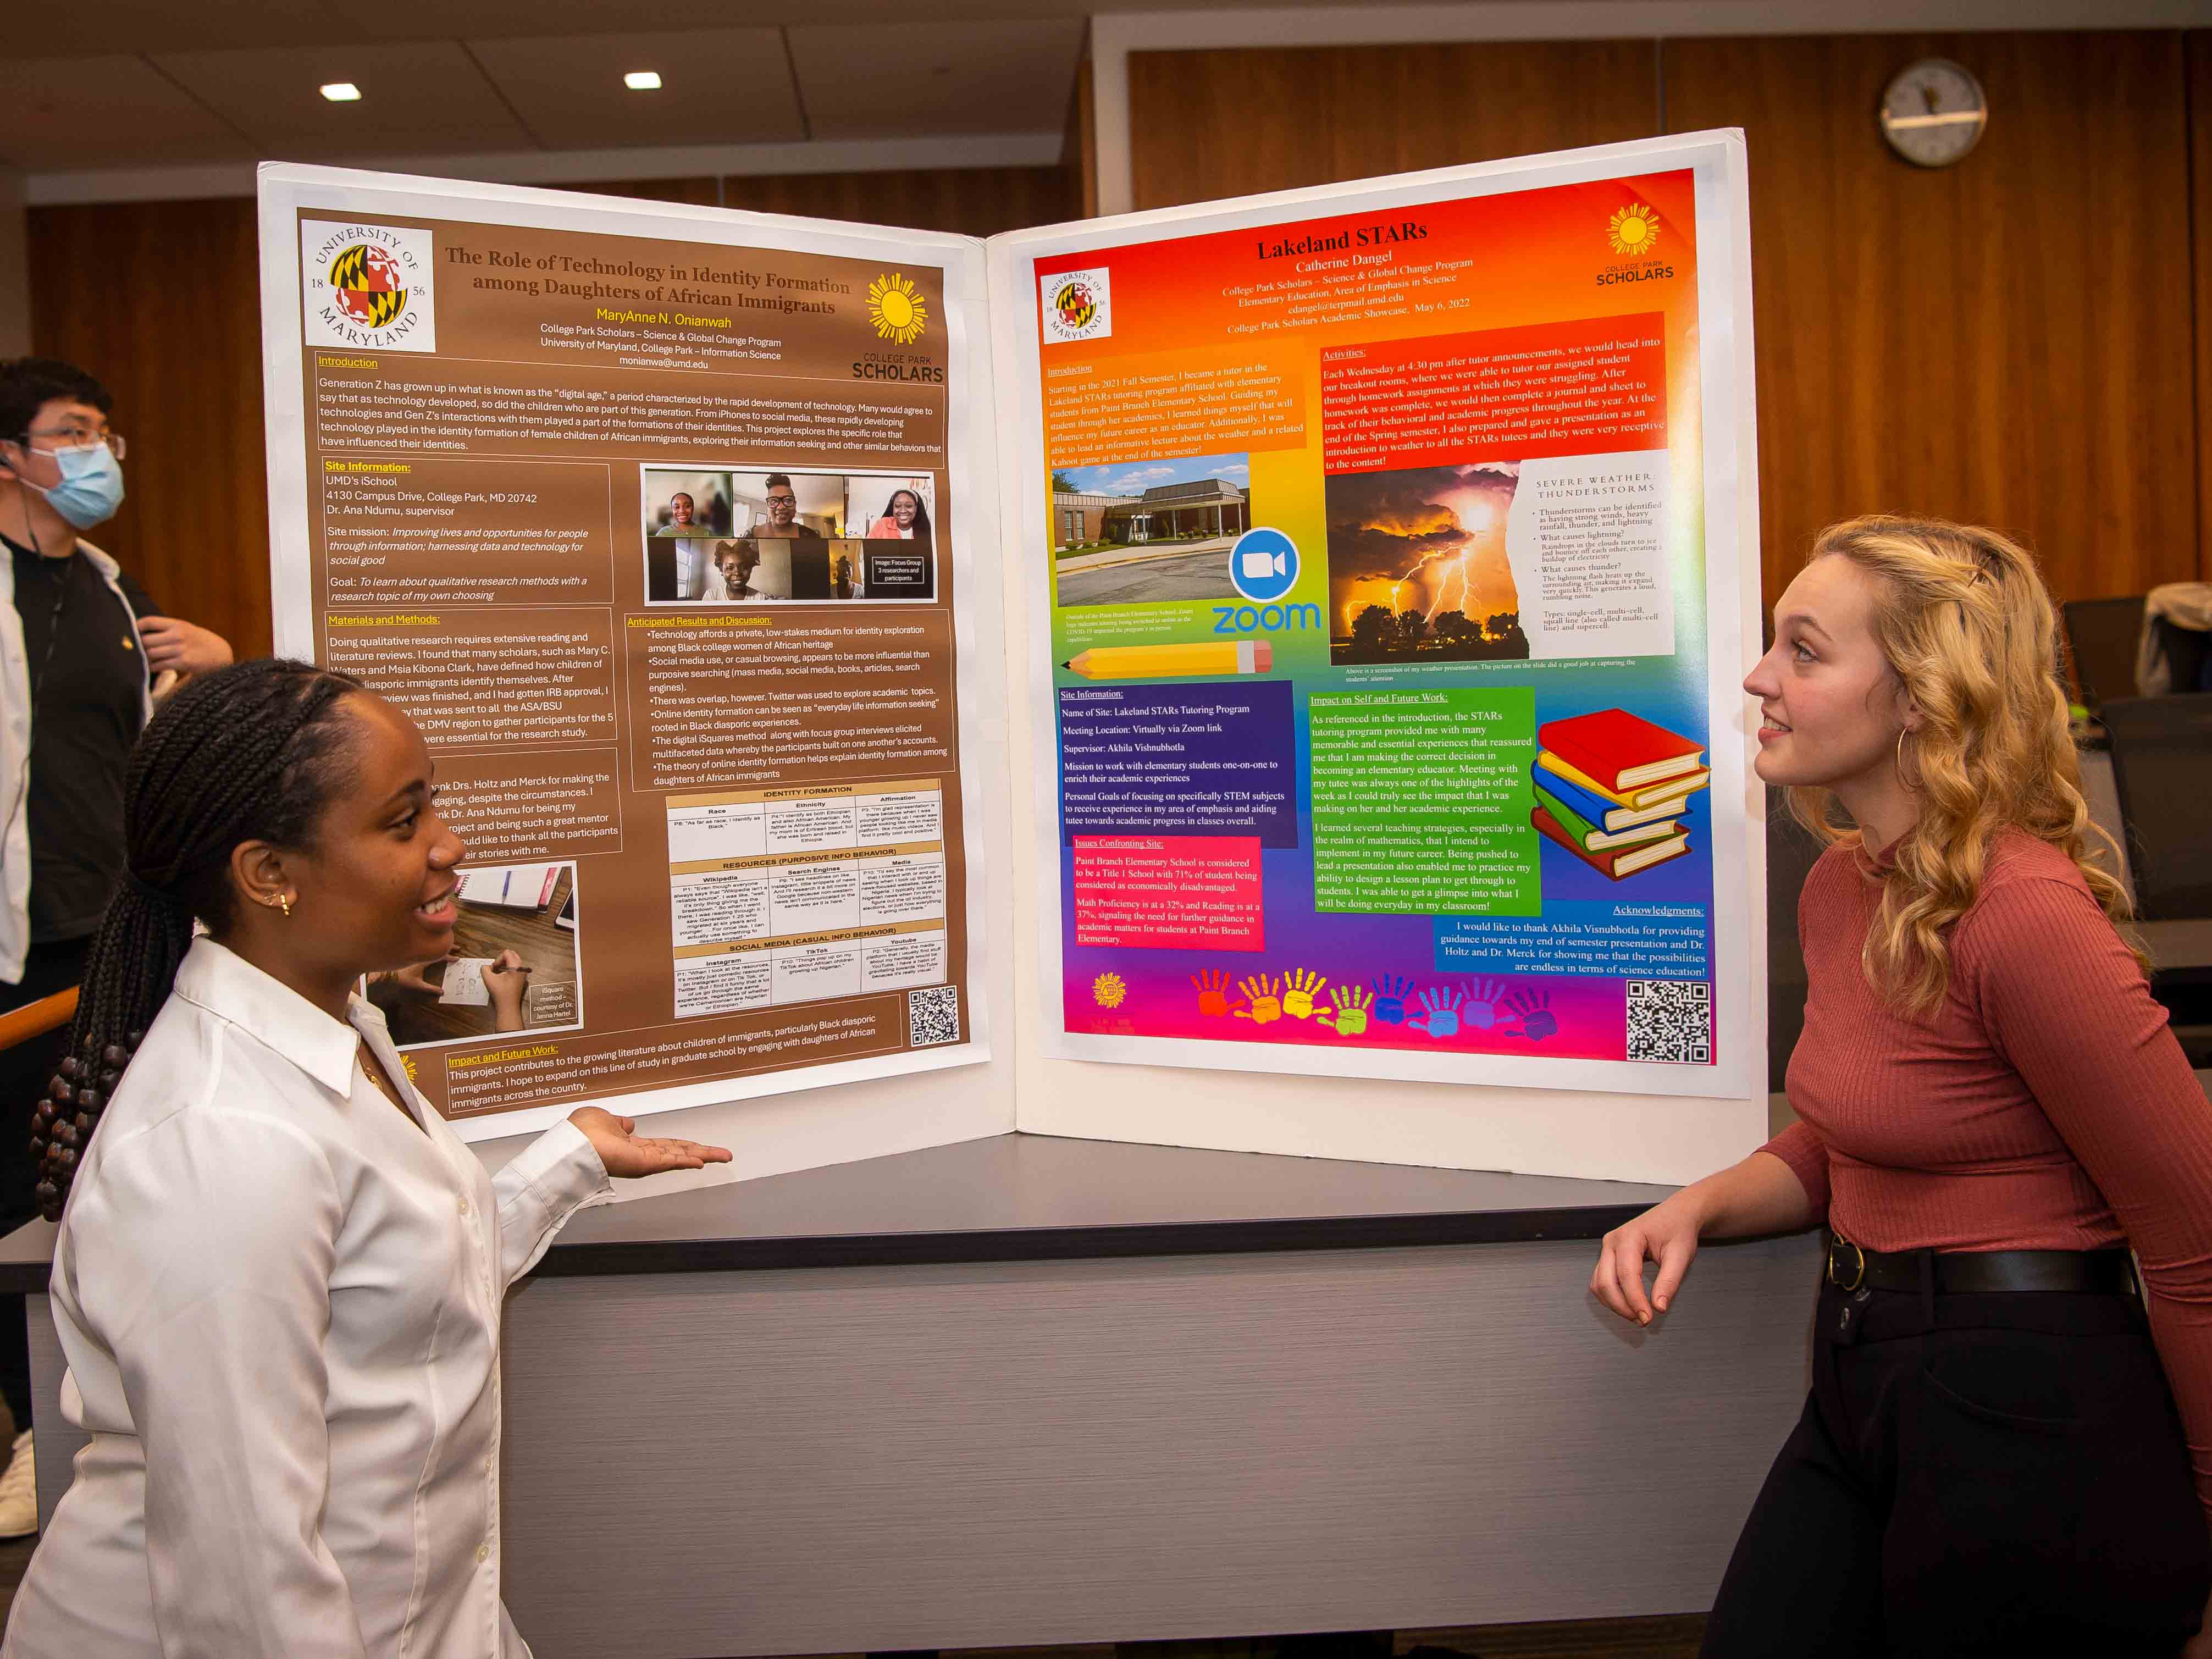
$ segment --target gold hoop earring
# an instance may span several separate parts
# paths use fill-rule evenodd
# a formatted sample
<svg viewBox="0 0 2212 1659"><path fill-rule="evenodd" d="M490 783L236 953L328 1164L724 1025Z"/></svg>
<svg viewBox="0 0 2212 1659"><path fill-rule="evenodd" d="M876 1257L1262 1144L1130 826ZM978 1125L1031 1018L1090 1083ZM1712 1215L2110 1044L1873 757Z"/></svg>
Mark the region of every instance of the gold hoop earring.
<svg viewBox="0 0 2212 1659"><path fill-rule="evenodd" d="M1907 777L1905 769L1903 747L1905 738L1910 734L1907 729L1901 727L1898 736L1895 755L1895 768L1901 786L1909 792L1917 793L1919 787L1919 784Z"/></svg>

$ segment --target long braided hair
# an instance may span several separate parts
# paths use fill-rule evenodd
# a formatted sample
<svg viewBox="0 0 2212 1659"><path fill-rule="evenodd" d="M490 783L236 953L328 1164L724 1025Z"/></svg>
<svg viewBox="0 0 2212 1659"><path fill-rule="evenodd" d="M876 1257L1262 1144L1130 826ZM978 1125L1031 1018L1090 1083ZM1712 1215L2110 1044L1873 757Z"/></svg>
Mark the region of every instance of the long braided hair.
<svg viewBox="0 0 2212 1659"><path fill-rule="evenodd" d="M295 848L312 846L319 818L347 777L347 734L339 702L359 682L298 661L264 659L238 664L191 680L168 698L142 733L131 756L124 787L127 871L105 912L89 951L69 1049L34 1115L32 1154L40 1165L37 1201L47 1219L59 1220L74 1173L125 1065L171 991L176 972L191 943L196 916L219 937L228 930L237 900L228 873L231 852L252 839Z"/></svg>

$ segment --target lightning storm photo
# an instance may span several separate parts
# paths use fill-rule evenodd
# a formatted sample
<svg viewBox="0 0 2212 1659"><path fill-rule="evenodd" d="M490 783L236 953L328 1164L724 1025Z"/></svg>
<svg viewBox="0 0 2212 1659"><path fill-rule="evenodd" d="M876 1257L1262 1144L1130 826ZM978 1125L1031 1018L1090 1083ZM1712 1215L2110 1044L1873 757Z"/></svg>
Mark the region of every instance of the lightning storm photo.
<svg viewBox="0 0 2212 1659"><path fill-rule="evenodd" d="M1520 624L1518 592L1506 552L1507 520L1517 481L1517 462L1482 463L1330 477L1325 486L1333 661L1338 663L1528 658L1530 647Z"/></svg>

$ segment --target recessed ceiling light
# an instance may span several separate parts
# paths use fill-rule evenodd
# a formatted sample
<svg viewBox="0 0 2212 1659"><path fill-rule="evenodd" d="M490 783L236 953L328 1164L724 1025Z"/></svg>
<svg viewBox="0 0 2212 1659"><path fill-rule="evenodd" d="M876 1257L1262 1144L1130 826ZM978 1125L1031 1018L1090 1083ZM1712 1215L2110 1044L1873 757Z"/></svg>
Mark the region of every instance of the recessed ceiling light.
<svg viewBox="0 0 2212 1659"><path fill-rule="evenodd" d="M331 102L358 101L362 95L355 83L339 82L322 85L319 88L322 96Z"/></svg>
<svg viewBox="0 0 2212 1659"><path fill-rule="evenodd" d="M650 90L660 88L662 83L659 73L651 70L638 70L626 73L623 77L625 86L631 90Z"/></svg>

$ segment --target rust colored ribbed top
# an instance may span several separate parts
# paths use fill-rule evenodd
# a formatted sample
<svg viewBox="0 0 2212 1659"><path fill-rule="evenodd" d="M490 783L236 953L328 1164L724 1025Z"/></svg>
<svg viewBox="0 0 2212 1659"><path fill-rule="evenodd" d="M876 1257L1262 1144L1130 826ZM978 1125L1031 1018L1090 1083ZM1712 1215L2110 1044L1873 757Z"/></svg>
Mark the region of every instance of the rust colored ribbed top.
<svg viewBox="0 0 2212 1659"><path fill-rule="evenodd" d="M1788 1097L1801 1121L1765 1146L1797 1174L1817 1212L1848 1238L1877 1250L2092 1249L2130 1244L2141 1262L2155 1340L2186 1431L2199 1497L2212 1523L2212 1110L2137 965L2065 854L2021 832L2007 832L1995 846L1981 894L1950 933L1951 976L1945 1002L1929 1022L1913 1023L1875 993L1862 969L1861 951L1881 894L1866 857L1852 846L1833 847L1817 861L1801 893L1798 925L1809 978L1806 1024L1788 1068Z"/></svg>

